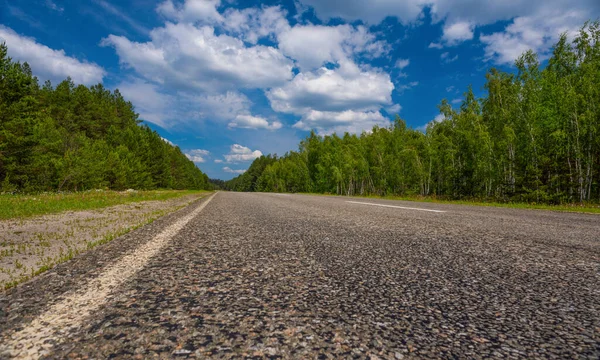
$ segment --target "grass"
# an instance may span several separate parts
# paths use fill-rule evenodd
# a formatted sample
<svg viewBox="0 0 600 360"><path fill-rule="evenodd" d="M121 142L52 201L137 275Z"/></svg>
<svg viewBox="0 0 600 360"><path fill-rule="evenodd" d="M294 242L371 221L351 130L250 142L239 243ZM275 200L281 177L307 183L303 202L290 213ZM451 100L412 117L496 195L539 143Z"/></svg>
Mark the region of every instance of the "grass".
<svg viewBox="0 0 600 360"><path fill-rule="evenodd" d="M90 250L96 247L110 242L116 238L153 222L157 219L167 214L180 209L188 205L179 205L173 207L160 209L147 214L144 218L139 220L136 224L103 234L98 240L86 242L85 246L78 247L63 239L68 251L64 252L61 246L60 253L53 257L47 256L42 258L36 267L27 268L17 259L15 259L14 268L22 272L16 276L10 275L16 271L9 268L5 269L0 266L0 272L5 272L11 276L10 281L0 282L0 291L7 290L31 279L51 269L58 264L66 262L78 255L82 252ZM27 250L26 245L22 244L15 248L8 249L0 251L0 259L5 256L10 256L14 255L15 251L19 254ZM41 248L46 247L50 234L36 233L35 236L38 241ZM202 194L207 192L195 191L178 191L179 196L190 194ZM72 229L61 235L68 237L74 237L74 230ZM157 200L160 198L144 198L144 200ZM78 227L79 222L71 224ZM44 250L42 249L40 255L44 256ZM178 196L171 196L163 199L173 198ZM1 243L7 246L7 242Z"/></svg>
<svg viewBox="0 0 600 360"><path fill-rule="evenodd" d="M18 195L4 194L0 195L0 220L19 218L23 218L72 210L89 210L107 207L115 205L154 200L166 200L192 194L198 194L205 193L205 191L193 191L161 190L145 191L123 192L113 191L93 190L91 191L68 193L47 193L36 195Z"/></svg>
<svg viewBox="0 0 600 360"><path fill-rule="evenodd" d="M487 201L479 199L465 200L455 200L438 198L431 196L421 196L417 195L409 196L399 196L355 195L352 197L391 200L395 200L432 203L478 206L499 207L504 208L527 209L543 210L569 212L584 213L600 214L600 204L586 203L581 204L579 203L555 205L532 203L508 202ZM311 194L305 194L307 195L338 196L329 194Z"/></svg>

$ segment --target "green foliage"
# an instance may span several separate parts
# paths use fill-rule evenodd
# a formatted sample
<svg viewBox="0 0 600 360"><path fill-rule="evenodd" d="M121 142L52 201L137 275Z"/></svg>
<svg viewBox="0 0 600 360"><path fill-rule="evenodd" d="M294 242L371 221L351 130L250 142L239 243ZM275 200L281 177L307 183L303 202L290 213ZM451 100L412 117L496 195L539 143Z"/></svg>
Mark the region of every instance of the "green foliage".
<svg viewBox="0 0 600 360"><path fill-rule="evenodd" d="M66 211L87 210L97 209L121 204L125 204L144 201L160 201L189 195L202 194L202 191L190 190L169 190L127 191L123 192L98 190L93 190L89 191L68 193L45 193L33 195L9 194L0 194L0 220L15 218L22 218Z"/></svg>
<svg viewBox="0 0 600 360"><path fill-rule="evenodd" d="M40 87L28 64L21 64L8 57L6 44L0 44L0 179L2 192L72 191L91 189L158 189L210 189L209 179L178 148L168 144L155 132L146 126L141 126L132 104L124 100L118 90L111 92L100 84L89 87L74 84L69 78L54 87L48 82Z"/></svg>
<svg viewBox="0 0 600 360"><path fill-rule="evenodd" d="M310 192L353 195L406 196L434 196L453 199L483 199L551 204L600 201L600 57L600 22L585 24L572 44L564 34L556 45L546 67L542 69L535 53L528 51L516 60L516 73L507 73L491 68L486 76L487 97L478 100L469 87L459 109L453 109L445 99L438 107L445 120L429 124L425 133L411 129L398 117L390 128L377 128L359 136L346 134L342 137L335 135L321 137L313 133L300 143L299 152L291 152L280 158L264 157L256 160L248 172L224 184L225 188L241 191Z"/></svg>

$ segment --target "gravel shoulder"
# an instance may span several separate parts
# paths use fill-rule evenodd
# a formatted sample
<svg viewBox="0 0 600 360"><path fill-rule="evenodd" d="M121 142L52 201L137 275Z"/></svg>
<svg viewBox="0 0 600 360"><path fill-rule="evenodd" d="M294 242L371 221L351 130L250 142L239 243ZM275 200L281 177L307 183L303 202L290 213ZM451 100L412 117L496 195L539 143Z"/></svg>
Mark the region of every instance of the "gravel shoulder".
<svg viewBox="0 0 600 360"><path fill-rule="evenodd" d="M113 292L107 304L89 318L84 327L68 334L69 341L57 346L47 358L174 357L256 358L369 358L373 359L438 358L600 358L600 223L597 216L502 209L445 206L446 214L352 205L344 199L256 194L219 193L206 209L179 232L160 255L150 260L147 266ZM14 293L5 297L5 303L32 301ZM4 329L22 326L26 321L16 320ZM11 316L24 311L4 307ZM37 291L43 291L47 284L36 284ZM435 209L439 204L424 204Z"/></svg>
<svg viewBox="0 0 600 360"><path fill-rule="evenodd" d="M26 280L52 267L58 263L66 261L81 253L91 249L131 230L148 223L159 217L186 206L197 199L199 195L190 195L179 198L162 201L148 201L119 205L101 209L88 211L69 211L58 214L54 214L22 219L0 220L0 290Z"/></svg>
<svg viewBox="0 0 600 360"><path fill-rule="evenodd" d="M103 272L105 268L118 261L124 256L144 244L163 229L181 217L191 212L203 203L209 194L204 194L186 199L181 198L176 200L182 201L178 206L190 205L158 218L154 221L120 236L113 240L77 255L72 260L58 264L50 270L24 283L0 293L0 343L2 343L2 337L12 330L21 328L50 306L64 298L65 294L79 289Z"/></svg>

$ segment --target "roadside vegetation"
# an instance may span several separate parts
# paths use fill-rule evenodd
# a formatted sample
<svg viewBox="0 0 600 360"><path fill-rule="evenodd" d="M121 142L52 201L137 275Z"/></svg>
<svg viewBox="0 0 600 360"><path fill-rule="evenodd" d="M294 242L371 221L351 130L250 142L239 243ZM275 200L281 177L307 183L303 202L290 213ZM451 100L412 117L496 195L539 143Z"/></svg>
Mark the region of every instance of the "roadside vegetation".
<svg viewBox="0 0 600 360"><path fill-rule="evenodd" d="M160 137L157 133L141 123L132 104L124 99L118 90L110 91L100 84L89 87L75 84L68 78L54 87L49 81L40 86L29 65L13 61L7 54L7 47L0 42L0 193L33 193L49 191L78 191L96 189L124 190L131 188L141 190L166 189L210 189L209 179L179 149Z"/></svg>
<svg viewBox="0 0 600 360"><path fill-rule="evenodd" d="M395 197L433 201L440 198L482 204L500 204L513 207L549 207L555 210L581 210L597 212L600 195L600 22L586 23L572 42L564 34L553 48L552 56L541 65L538 54L528 51L517 60L515 74L491 68L486 75L486 97L477 99L471 87L466 91L461 106L455 109L446 99L439 106L440 116L423 131L409 128L399 116L390 127L373 129L360 135L318 135L313 132L301 142L297 152L290 152L281 157L268 155L255 160L246 173L225 183L223 188L236 191L326 193L342 195Z"/></svg>
<svg viewBox="0 0 600 360"><path fill-rule="evenodd" d="M23 213L41 215L28 217L22 216L10 219L3 218L0 222L0 290L12 287L52 268L59 263L65 262L82 253L109 242L128 232L150 223L160 217L184 207L209 193L198 191L170 191L124 192L104 191L56 195L12 196L11 200ZM0 197L0 209L5 210L7 195ZM86 210L67 213L49 214L64 210ZM43 203L51 204L44 207Z"/></svg>
<svg viewBox="0 0 600 360"><path fill-rule="evenodd" d="M91 191L68 193L45 193L34 195L4 194L0 195L0 220L29 217L66 211L89 210L136 202L158 200L158 201L181 197L186 195L201 194L205 191L189 190L184 191L176 190L131 191L91 190Z"/></svg>
<svg viewBox="0 0 600 360"><path fill-rule="evenodd" d="M394 200L431 203L462 205L495 207L521 209L543 210L581 213L600 214L600 204L596 203L576 203L554 204L538 203L532 202L528 203L520 202L501 202L491 199L455 199L444 197L413 195L400 196L392 195L381 196L377 195L356 195L353 197L368 199ZM300 193L302 195L338 196L334 194Z"/></svg>

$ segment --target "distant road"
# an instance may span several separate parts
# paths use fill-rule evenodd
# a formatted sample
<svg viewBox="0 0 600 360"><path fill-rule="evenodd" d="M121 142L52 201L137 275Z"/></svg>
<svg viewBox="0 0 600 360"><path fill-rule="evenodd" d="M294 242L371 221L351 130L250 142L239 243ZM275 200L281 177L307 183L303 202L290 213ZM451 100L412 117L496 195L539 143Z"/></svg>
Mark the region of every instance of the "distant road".
<svg viewBox="0 0 600 360"><path fill-rule="evenodd" d="M344 358L400 359L417 358L600 358L600 216L582 214L338 197L221 192L61 265L30 282L0 295L0 357L99 358L199 357Z"/></svg>

